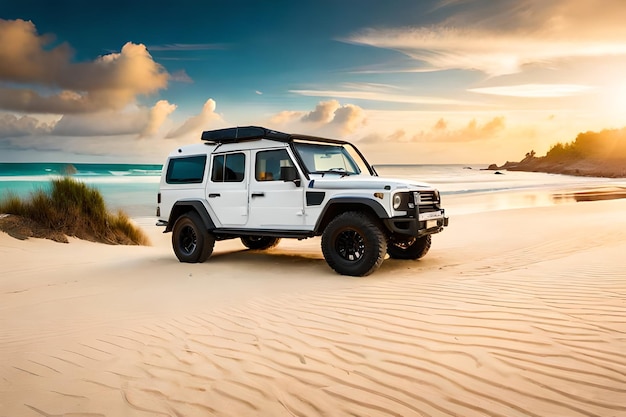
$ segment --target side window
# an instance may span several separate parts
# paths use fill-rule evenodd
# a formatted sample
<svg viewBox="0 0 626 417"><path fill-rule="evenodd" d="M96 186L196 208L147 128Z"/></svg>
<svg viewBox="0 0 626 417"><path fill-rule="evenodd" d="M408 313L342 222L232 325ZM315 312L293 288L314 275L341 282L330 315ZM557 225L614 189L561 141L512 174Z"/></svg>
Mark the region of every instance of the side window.
<svg viewBox="0 0 626 417"><path fill-rule="evenodd" d="M199 155L201 156L183 157L170 159L166 174L166 183L171 184L202 183L203 181L205 164L207 159L206 155Z"/></svg>
<svg viewBox="0 0 626 417"><path fill-rule="evenodd" d="M295 167L286 150L282 149L281 150L265 151L261 151L256 154L255 177L257 181L274 181L283 180L283 172L285 167Z"/></svg>
<svg viewBox="0 0 626 417"><path fill-rule="evenodd" d="M225 155L218 155L213 157L211 180L213 182L223 182L224 166Z"/></svg>
<svg viewBox="0 0 626 417"><path fill-rule="evenodd" d="M211 177L211 181L216 182L241 182L244 180L245 166L245 155L242 153L235 153L231 154L217 155L213 157L213 163Z"/></svg>

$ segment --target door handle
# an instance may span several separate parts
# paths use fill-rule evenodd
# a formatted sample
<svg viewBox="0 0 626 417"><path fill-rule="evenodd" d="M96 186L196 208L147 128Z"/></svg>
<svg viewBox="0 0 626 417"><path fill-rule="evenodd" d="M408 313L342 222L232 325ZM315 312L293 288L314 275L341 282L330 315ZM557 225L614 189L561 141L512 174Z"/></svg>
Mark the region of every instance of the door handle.
<svg viewBox="0 0 626 417"><path fill-rule="evenodd" d="M257 197L263 197L266 195L262 192L260 193L252 193L251 196L252 198Z"/></svg>
<svg viewBox="0 0 626 417"><path fill-rule="evenodd" d="M221 196L220 193L211 193L207 196L210 198L220 197Z"/></svg>

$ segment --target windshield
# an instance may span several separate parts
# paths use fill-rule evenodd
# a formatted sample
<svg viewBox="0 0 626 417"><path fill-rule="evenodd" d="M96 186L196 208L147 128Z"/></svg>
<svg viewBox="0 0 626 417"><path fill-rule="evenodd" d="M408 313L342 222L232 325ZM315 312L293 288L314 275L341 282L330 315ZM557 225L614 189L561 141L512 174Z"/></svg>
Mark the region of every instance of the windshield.
<svg viewBox="0 0 626 417"><path fill-rule="evenodd" d="M306 167L309 173L317 173L321 174L332 173L338 173L344 175L354 175L362 173L369 173L367 165L353 148L334 144L325 144L297 142L294 145Z"/></svg>

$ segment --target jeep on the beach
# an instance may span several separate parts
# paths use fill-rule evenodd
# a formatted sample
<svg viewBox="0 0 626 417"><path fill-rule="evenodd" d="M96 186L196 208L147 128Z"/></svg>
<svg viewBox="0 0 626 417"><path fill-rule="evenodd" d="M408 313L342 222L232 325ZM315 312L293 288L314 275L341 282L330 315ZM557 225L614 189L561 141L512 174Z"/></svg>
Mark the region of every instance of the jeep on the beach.
<svg viewBox="0 0 626 417"><path fill-rule="evenodd" d="M323 256L331 268L342 275L363 276L372 273L381 265L386 255L398 259L419 259L429 251L432 234L441 232L448 223L438 190L426 184L413 181L380 177L356 147L345 141L298 134L289 134L253 126L204 131L201 137L202 142L177 148L169 156L162 170L157 209L158 225L165 226L165 232L172 232L172 248L180 262L203 262L211 255L216 241L237 238L249 249L262 250L276 246L281 238L303 239L320 236Z"/></svg>

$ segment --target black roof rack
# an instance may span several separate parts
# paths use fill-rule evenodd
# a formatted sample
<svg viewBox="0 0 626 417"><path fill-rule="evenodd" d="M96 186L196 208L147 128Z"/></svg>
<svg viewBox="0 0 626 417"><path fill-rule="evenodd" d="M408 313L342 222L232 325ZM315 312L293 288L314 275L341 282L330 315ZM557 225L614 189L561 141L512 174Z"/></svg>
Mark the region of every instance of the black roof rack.
<svg viewBox="0 0 626 417"><path fill-rule="evenodd" d="M350 144L348 142L341 140L305 135L284 133L257 126L247 126L243 127L235 127L206 131L202 132L201 140L217 143L233 143L251 140L256 140L265 138L285 142L293 142L293 139L340 144Z"/></svg>
<svg viewBox="0 0 626 417"><path fill-rule="evenodd" d="M244 127L234 127L222 129L206 131L202 133L201 139L212 142L221 143L228 143L265 138L286 141L290 141L291 135L285 133L279 132L256 126L248 126Z"/></svg>

